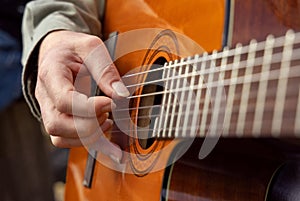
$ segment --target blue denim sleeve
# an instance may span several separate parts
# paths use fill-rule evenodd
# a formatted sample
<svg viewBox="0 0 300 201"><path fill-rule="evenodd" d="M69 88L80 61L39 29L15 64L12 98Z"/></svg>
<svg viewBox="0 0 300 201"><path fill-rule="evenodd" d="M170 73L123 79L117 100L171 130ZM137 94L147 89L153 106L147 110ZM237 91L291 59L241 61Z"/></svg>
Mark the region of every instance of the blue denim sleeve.
<svg viewBox="0 0 300 201"><path fill-rule="evenodd" d="M0 87L0 111L2 110L12 102L22 96L21 77L22 70L21 59L21 48L18 40L14 38L4 31L0 30Z"/></svg>

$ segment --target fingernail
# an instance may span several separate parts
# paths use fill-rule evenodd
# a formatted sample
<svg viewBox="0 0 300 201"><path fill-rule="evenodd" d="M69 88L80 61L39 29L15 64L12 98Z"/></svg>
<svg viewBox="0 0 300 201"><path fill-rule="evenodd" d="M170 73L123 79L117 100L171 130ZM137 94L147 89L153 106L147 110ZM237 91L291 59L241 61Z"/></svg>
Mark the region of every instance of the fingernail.
<svg viewBox="0 0 300 201"><path fill-rule="evenodd" d="M126 87L125 86L121 81L117 81L112 83L112 88L114 89L118 96L124 97L128 97L130 94Z"/></svg>

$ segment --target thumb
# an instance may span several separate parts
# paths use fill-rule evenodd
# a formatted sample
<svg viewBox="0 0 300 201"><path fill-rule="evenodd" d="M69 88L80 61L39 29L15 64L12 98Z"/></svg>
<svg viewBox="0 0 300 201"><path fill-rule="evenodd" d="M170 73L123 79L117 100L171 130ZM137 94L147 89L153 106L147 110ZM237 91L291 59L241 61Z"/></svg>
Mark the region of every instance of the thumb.
<svg viewBox="0 0 300 201"><path fill-rule="evenodd" d="M122 81L118 71L112 60L104 43L101 43L88 54L84 62L85 67L86 67L91 74L94 79L101 90L107 95L111 97L115 95L119 96L120 97L125 97L129 96L129 92Z"/></svg>

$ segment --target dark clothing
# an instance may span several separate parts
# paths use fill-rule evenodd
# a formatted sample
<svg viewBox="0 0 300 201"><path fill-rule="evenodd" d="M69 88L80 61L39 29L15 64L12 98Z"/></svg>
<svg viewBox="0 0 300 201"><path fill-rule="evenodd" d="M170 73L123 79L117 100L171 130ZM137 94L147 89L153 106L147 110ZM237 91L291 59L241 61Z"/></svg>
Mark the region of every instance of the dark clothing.
<svg viewBox="0 0 300 201"><path fill-rule="evenodd" d="M21 60L22 45L21 34L21 26L24 6L27 1L21 0L0 0L0 98L0 192L0 201L54 201L52 186L52 177L48 154L48 150L46 138L42 135L39 123L33 118L27 105L22 97L21 78L22 69Z"/></svg>
<svg viewBox="0 0 300 201"><path fill-rule="evenodd" d="M0 201L54 201L52 185L51 167L49 161L47 144L48 140L41 134L39 122L32 116L28 107L24 100L15 101L15 102L0 112L0 195Z"/></svg>
<svg viewBox="0 0 300 201"><path fill-rule="evenodd" d="M26 0L0 0L0 29L8 33L9 34L14 37L21 43L21 27L22 19L24 8L26 3L30 1Z"/></svg>
<svg viewBox="0 0 300 201"><path fill-rule="evenodd" d="M0 82L0 111L2 111L9 105L14 101L21 97L22 95L21 80L22 66L20 61L21 57L21 47L17 39L16 39L6 32L5 32L0 29L0 73L1 77Z"/></svg>
<svg viewBox="0 0 300 201"><path fill-rule="evenodd" d="M11 103L22 96L21 81L22 66L20 61L21 59L22 42L21 37L21 26L24 8L28 0L0 0L0 73L1 77L0 84L0 112Z"/></svg>
<svg viewBox="0 0 300 201"><path fill-rule="evenodd" d="M21 77L22 72L21 57L22 46L21 29L22 20L24 8L28 0L0 0L0 74L2 79L0 81L0 111L1 111L10 104L22 96Z"/></svg>

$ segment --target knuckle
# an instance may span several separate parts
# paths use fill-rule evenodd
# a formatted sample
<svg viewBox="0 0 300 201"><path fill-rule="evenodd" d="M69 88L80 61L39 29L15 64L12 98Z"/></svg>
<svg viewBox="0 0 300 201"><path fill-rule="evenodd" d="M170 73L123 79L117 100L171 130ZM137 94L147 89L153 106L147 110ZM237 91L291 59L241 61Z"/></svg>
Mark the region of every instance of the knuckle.
<svg viewBox="0 0 300 201"><path fill-rule="evenodd" d="M111 64L103 68L102 73L101 79L99 79L99 82L102 82L107 83L111 81L116 81L120 80L120 76L117 70L113 64Z"/></svg>
<svg viewBox="0 0 300 201"><path fill-rule="evenodd" d="M51 136L55 136L59 134L58 123L55 121L44 121L44 126L47 133Z"/></svg>
<svg viewBox="0 0 300 201"><path fill-rule="evenodd" d="M67 113L68 109L68 105L66 101L64 96L57 96L55 99L55 106L58 111L62 113Z"/></svg>
<svg viewBox="0 0 300 201"><path fill-rule="evenodd" d="M102 41L99 37L91 35L88 37L86 37L86 39L85 44L89 47L96 47L100 44L102 44Z"/></svg>
<svg viewBox="0 0 300 201"><path fill-rule="evenodd" d="M44 65L42 63L39 67L38 76L38 80L43 81L41 82L46 82L47 77L49 73L49 70L46 68L41 67Z"/></svg>
<svg viewBox="0 0 300 201"><path fill-rule="evenodd" d="M103 71L104 76L105 75L108 75L118 77L117 71L116 70L113 64L106 66Z"/></svg>

